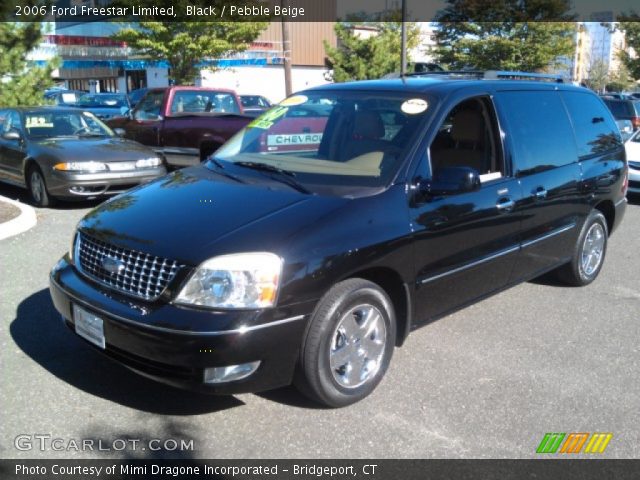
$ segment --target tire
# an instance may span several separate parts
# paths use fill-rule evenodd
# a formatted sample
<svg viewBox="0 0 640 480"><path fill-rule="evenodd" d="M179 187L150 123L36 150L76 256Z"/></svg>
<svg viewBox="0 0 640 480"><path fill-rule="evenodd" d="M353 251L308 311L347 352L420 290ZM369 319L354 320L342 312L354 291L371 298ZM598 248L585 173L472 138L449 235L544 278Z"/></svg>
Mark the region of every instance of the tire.
<svg viewBox="0 0 640 480"><path fill-rule="evenodd" d="M608 240L608 229L606 220L603 214L597 210L593 210L585 221L573 251L572 257L570 262L558 269L557 274L558 278L565 283L574 286L584 286L593 282L598 275L604 262Z"/></svg>
<svg viewBox="0 0 640 480"><path fill-rule="evenodd" d="M54 200L50 195L47 189L43 174L37 165L33 165L28 168L26 179L27 187L32 200L35 206L40 207L49 207L54 204Z"/></svg>
<svg viewBox="0 0 640 480"><path fill-rule="evenodd" d="M392 356L396 338L396 320L392 303L387 294L377 285L367 280L355 278L343 281L332 287L320 301L312 316L301 351L295 384L299 390L314 401L329 407L342 407L356 402L368 396L377 386L386 372Z"/></svg>

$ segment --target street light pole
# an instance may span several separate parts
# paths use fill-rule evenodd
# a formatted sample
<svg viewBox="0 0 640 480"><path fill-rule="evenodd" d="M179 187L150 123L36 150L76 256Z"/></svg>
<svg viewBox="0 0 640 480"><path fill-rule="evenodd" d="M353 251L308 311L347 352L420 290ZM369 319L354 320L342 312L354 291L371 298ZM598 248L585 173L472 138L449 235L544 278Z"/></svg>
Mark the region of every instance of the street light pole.
<svg viewBox="0 0 640 480"><path fill-rule="evenodd" d="M285 17L283 15L281 18L282 36L284 63L285 91L286 96L290 96L292 92L291 67L291 46L289 30L289 24L285 21ZM282 3L283 4L282 0L280 1L282 7Z"/></svg>
<svg viewBox="0 0 640 480"><path fill-rule="evenodd" d="M407 42L406 19L406 0L402 0L401 15L401 65L400 72L402 78L406 75L407 63Z"/></svg>

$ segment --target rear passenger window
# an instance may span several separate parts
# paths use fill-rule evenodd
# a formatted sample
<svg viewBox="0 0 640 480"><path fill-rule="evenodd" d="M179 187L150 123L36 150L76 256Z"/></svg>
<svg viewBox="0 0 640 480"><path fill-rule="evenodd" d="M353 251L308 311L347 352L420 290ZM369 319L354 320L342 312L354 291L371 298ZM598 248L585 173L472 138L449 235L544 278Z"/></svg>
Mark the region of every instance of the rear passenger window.
<svg viewBox="0 0 640 480"><path fill-rule="evenodd" d="M582 157L597 154L620 147L622 143L618 128L606 106L594 95L584 92L562 92L561 95L565 102L574 126L579 156Z"/></svg>
<svg viewBox="0 0 640 480"><path fill-rule="evenodd" d="M500 104L507 117L509 128L508 132L515 155L514 166L516 174L520 176L535 173L570 164L577 161L577 154L573 131L565 108L557 92L537 91L499 92Z"/></svg>

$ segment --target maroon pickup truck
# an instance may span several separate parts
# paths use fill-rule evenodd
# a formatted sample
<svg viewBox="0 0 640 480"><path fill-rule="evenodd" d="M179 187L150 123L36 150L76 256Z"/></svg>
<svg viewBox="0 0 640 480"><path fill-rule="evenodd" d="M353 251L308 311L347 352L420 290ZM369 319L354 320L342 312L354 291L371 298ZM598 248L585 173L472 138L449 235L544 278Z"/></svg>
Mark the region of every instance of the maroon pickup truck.
<svg viewBox="0 0 640 480"><path fill-rule="evenodd" d="M241 103L234 91L225 89L182 86L171 87L150 89L138 103L128 117L115 118L107 123L113 128L123 129L125 137L151 147L166 158L169 164L178 167L195 165L215 151L235 133L253 119L244 115Z"/></svg>

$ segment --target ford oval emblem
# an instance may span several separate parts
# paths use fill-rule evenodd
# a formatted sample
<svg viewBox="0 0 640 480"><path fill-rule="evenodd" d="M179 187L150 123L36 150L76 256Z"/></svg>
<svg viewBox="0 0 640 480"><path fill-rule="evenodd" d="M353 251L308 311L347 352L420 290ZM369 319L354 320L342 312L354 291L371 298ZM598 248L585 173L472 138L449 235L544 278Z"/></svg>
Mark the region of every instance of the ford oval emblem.
<svg viewBox="0 0 640 480"><path fill-rule="evenodd" d="M116 258L105 256L102 260L102 266L105 271L112 275L117 275L121 274L125 271L126 267L124 263L120 260Z"/></svg>

